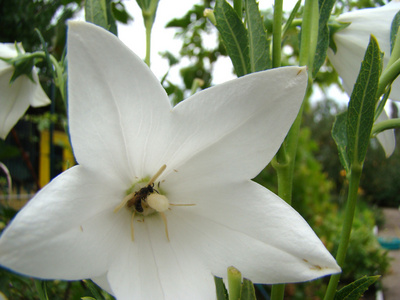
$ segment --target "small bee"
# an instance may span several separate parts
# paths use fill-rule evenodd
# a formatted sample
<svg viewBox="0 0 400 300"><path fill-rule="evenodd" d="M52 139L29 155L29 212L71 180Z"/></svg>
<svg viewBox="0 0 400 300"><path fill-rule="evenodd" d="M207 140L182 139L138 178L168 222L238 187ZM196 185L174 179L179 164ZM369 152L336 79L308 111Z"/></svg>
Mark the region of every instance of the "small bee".
<svg viewBox="0 0 400 300"><path fill-rule="evenodd" d="M127 207L130 208L134 206L137 212L143 213L144 209L143 210L143 205L149 195L155 192L160 193L155 189L154 188L154 183L151 183L146 186L142 188L138 191L134 193L133 198L129 200L126 204Z"/></svg>
<svg viewBox="0 0 400 300"><path fill-rule="evenodd" d="M148 208L149 207L146 202L147 197L151 194L155 193L159 194L159 192L155 189L154 188L154 183L166 168L166 165L163 165L159 170L150 180L146 186L137 191L132 194L128 195L128 198L130 195L130 199L126 202L127 209L128 208L134 207L137 212L142 213L144 212L144 208Z"/></svg>

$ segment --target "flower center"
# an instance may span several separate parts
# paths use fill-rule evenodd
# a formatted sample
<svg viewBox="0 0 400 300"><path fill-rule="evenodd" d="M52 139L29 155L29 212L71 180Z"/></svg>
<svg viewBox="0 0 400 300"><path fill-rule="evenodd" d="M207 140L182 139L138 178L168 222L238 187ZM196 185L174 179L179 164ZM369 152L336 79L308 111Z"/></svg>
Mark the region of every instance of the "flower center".
<svg viewBox="0 0 400 300"><path fill-rule="evenodd" d="M169 242L169 237L166 218L164 211L168 210L170 205L167 197L161 194L154 186L154 184L158 177L163 173L166 168L166 165L163 165L153 177L145 184L145 180L142 180L134 184L127 192L127 196L125 196L121 203L114 209L115 214L124 206L132 212L131 221L131 237L134 242L134 224L133 224L135 215L138 213L143 216L147 216L151 214L158 213L163 220L165 226L165 230L166 236Z"/></svg>

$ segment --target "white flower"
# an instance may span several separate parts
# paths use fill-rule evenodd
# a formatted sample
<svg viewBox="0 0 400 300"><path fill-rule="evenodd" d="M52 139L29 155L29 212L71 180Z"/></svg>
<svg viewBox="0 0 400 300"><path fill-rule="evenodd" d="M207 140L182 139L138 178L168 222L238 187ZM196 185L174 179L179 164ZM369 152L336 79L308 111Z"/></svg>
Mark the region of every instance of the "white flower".
<svg viewBox="0 0 400 300"><path fill-rule="evenodd" d="M335 33L333 38L337 48L336 54L330 49L328 49L328 55L329 59L341 78L343 86L347 94L351 95L369 41L371 33L377 38L380 48L384 53L384 68L387 64L390 57L390 35L391 23L395 15L400 9L400 2L393 1L384 6L376 8L362 9L342 14L336 20L342 22L350 22L351 24L344 29ZM394 130L388 130L377 135L377 137L385 152L387 157L393 153L395 145ZM393 82L391 92L390 99L400 102L400 80L399 78ZM388 118L384 114L381 119Z"/></svg>
<svg viewBox="0 0 400 300"><path fill-rule="evenodd" d="M274 283L304 281L340 271L334 259L301 216L281 199L263 187L251 181L274 156L297 114L306 88L307 77L305 68L289 67L253 74L200 92L172 108L165 91L146 65L114 36L94 25L80 22L70 22L68 39L69 85L69 122L72 145L79 164L60 175L38 193L15 218L0 238L0 265L29 276L70 280L90 278L120 299L188 299L216 299L213 275L225 277L227 267L233 265L247 278L260 283ZM146 201L147 191L154 199ZM139 195L144 195L142 201L136 201Z"/></svg>
<svg viewBox="0 0 400 300"><path fill-rule="evenodd" d="M38 107L44 106L50 104L50 100L40 85L36 68L32 69L32 77L34 82L25 75L21 75L12 83L9 82L14 72L14 67L2 60L0 60L0 138L5 139L9 132L24 114L29 106ZM17 56L18 54L14 44L8 43L0 43L0 57L5 58L12 58ZM22 53L24 52L21 45L17 45Z"/></svg>
<svg viewBox="0 0 400 300"><path fill-rule="evenodd" d="M331 48L328 49L328 55L329 59L343 81L343 87L350 96L353 89L354 84L357 78L365 52L369 42L371 33L377 38L380 49L384 54L384 68L387 64L390 57L390 34L391 22L395 15L400 9L400 2L393 1L383 7L362 9L342 14L336 20L340 22L350 22L351 24L346 28L335 33L333 39L337 47L336 55ZM400 78L393 83L390 98L393 100L400 101Z"/></svg>

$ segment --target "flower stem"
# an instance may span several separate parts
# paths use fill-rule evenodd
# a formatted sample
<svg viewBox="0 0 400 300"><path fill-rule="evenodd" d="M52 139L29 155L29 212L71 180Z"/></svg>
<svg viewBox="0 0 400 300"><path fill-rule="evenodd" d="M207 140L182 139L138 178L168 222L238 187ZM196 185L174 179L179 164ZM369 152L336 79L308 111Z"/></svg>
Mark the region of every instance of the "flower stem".
<svg viewBox="0 0 400 300"><path fill-rule="evenodd" d="M349 188L344 220L338 251L336 256L336 260L339 266L343 266L350 238L351 231L353 222L357 198L358 189L362 171L362 164L355 163L351 168L349 182ZM334 298L340 277L340 274L336 274L331 276L327 290L324 300L331 300Z"/></svg>
<svg viewBox="0 0 400 300"><path fill-rule="evenodd" d="M386 87L393 82L400 73L400 58L399 58L392 64L383 71L380 77L379 82L377 94L378 97L382 95L385 91Z"/></svg>
<svg viewBox="0 0 400 300"><path fill-rule="evenodd" d="M236 267L230 266L232 267L228 267L228 272L227 270L228 276L228 282L229 296L229 300L238 300L240 299L241 289L241 275L240 271L235 268Z"/></svg>
<svg viewBox="0 0 400 300"><path fill-rule="evenodd" d="M381 132L389 129L400 128L400 118L394 118L396 119L391 119L379 122L380 123L374 124L374 125L371 132L373 136Z"/></svg>
<svg viewBox="0 0 400 300"><path fill-rule="evenodd" d="M153 22L149 19L151 18L149 17L145 19L146 36L146 52L145 63L150 67L151 46L151 38L152 26Z"/></svg>
<svg viewBox="0 0 400 300"><path fill-rule="evenodd" d="M282 44L281 46L282 38L282 26L283 4L283 0L275 0L274 3L273 29L273 43L272 60L273 68L276 68L281 66L281 50Z"/></svg>
<svg viewBox="0 0 400 300"><path fill-rule="evenodd" d="M278 195L289 204L291 204L292 198L292 193L295 159L302 116L306 99L305 98L298 114L285 140L273 161L273 165L277 173L278 181ZM318 32L318 19L319 17L317 0L306 0L305 3L302 27L300 55L300 65L307 65L309 70L309 83L307 89L312 85L312 79L311 75L312 71L313 59L316 48L316 40ZM281 51L281 43L282 1L275 0L275 11L278 15L276 18L274 13L273 60L273 67L280 67ZM283 300L285 284L272 285L271 300ZM275 31L279 32L279 37ZM279 38L279 43L275 40ZM276 49L279 45L279 51ZM279 66L277 61L279 57Z"/></svg>

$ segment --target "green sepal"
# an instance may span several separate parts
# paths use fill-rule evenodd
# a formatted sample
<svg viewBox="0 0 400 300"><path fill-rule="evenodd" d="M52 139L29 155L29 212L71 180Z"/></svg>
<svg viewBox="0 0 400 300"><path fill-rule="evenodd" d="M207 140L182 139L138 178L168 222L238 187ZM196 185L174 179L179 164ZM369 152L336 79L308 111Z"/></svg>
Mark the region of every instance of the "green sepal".
<svg viewBox="0 0 400 300"><path fill-rule="evenodd" d="M23 53L16 43L15 47L18 54L16 57L10 58L1 58L0 56L0 59L14 67L14 71L12 76L10 79L10 84L12 84L18 77L22 75L26 75L33 83L34 81L32 75L32 71L34 67L34 66L38 59L33 55L30 53Z"/></svg>
<svg viewBox="0 0 400 300"><path fill-rule="evenodd" d="M146 28L149 27L151 28L154 22L159 2L159 0L136 0L137 4L138 4L142 11L142 14Z"/></svg>
<svg viewBox="0 0 400 300"><path fill-rule="evenodd" d="M335 54L337 51L337 47L334 41L334 37L333 39L335 33L340 31L344 29L350 25L352 23L350 22L339 22L335 20L334 21L330 21L328 22L329 32L329 48L331 48Z"/></svg>
<svg viewBox="0 0 400 300"><path fill-rule="evenodd" d="M369 287L371 285L377 281L380 277L380 275L376 275L378 276L365 276L359 279L344 287L335 294L334 300L356 300L360 299L363 294Z"/></svg>
<svg viewBox="0 0 400 300"><path fill-rule="evenodd" d="M349 174L350 170L350 161L348 157L346 149L347 143L347 134L346 130L347 116L347 112L344 112L337 115L336 115L331 134L336 144L338 149L339 157L340 161L346 172L346 174Z"/></svg>
<svg viewBox="0 0 400 300"><path fill-rule="evenodd" d="M319 15L318 36L318 40L315 55L313 67L313 71L312 76L314 78L325 61L327 52L329 45L329 34L330 36L329 30L328 23L331 13L331 12L336 0L319 0Z"/></svg>
<svg viewBox="0 0 400 300"><path fill-rule="evenodd" d="M255 293L255 291L253 283L249 280L245 278L244 279L242 285L240 300L255 300L257 299Z"/></svg>
<svg viewBox="0 0 400 300"><path fill-rule="evenodd" d="M228 300L228 293L222 278L214 276L214 280L216 288L216 292L217 300Z"/></svg>
<svg viewBox="0 0 400 300"><path fill-rule="evenodd" d="M375 109L379 79L381 70L381 54L377 40L371 35L370 41L368 46L362 63L361 68L352 92L348 108L347 121L347 152L351 165L355 165L362 166L367 150L374 121Z"/></svg>
<svg viewBox="0 0 400 300"><path fill-rule="evenodd" d="M247 32L241 20L232 7L224 0L217 0L215 6L214 12L216 20L216 26L221 36L223 43L226 48L227 52L230 57L237 75L239 77L250 73L250 64L248 40Z"/></svg>
<svg viewBox="0 0 400 300"><path fill-rule="evenodd" d="M267 38L262 17L261 16L258 5L255 0L245 0L245 8L247 24L248 40L249 40L250 68L251 72L254 72L266 70L268 68L269 52L269 47Z"/></svg>

